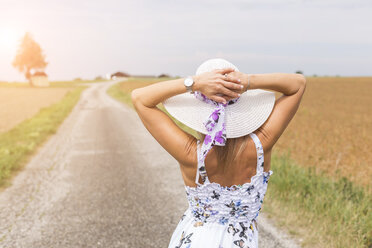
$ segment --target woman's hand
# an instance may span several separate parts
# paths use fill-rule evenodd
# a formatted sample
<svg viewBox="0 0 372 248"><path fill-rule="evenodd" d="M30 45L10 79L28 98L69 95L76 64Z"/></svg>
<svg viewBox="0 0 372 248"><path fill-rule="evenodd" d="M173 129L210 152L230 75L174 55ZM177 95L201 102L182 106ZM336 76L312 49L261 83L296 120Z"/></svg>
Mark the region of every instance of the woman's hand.
<svg viewBox="0 0 372 248"><path fill-rule="evenodd" d="M217 69L210 72L206 72L199 75L193 76L194 83L193 90L195 91L199 91L206 96L211 99L217 102L224 103L232 99L239 97L239 93L243 93L242 88L241 80L234 76L227 74L234 72L234 68L228 68L224 69Z"/></svg>
<svg viewBox="0 0 372 248"><path fill-rule="evenodd" d="M246 91L248 86L248 78L249 74L247 74L237 71L233 71L228 74L229 77L232 77L236 79L240 80L241 85L243 85L242 92L242 93Z"/></svg>

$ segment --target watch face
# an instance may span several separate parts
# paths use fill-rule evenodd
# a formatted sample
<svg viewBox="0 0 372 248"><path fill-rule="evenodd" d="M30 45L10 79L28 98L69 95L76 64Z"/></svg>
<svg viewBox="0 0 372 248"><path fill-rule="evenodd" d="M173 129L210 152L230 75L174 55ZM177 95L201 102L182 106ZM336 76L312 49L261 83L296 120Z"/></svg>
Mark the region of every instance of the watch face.
<svg viewBox="0 0 372 248"><path fill-rule="evenodd" d="M185 80L185 84L186 86L190 86L194 83L193 82L192 78L186 78Z"/></svg>

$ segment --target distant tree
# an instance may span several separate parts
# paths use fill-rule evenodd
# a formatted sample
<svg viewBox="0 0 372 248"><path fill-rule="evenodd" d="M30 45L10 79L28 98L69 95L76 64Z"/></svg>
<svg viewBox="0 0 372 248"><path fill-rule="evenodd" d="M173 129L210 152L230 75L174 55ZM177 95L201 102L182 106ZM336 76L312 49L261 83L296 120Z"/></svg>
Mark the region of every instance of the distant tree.
<svg viewBox="0 0 372 248"><path fill-rule="evenodd" d="M294 73L298 74L302 74L304 73L300 70L298 70Z"/></svg>
<svg viewBox="0 0 372 248"><path fill-rule="evenodd" d="M45 61L45 57L43 54L42 50L37 42L34 41L30 33L27 32L22 39L14 61L13 60L12 65L22 73L24 73L26 78L32 86L31 77L31 69L43 69L49 64Z"/></svg>
<svg viewBox="0 0 372 248"><path fill-rule="evenodd" d="M162 74L161 74L157 77L160 78L168 78L171 76L169 75L164 73Z"/></svg>

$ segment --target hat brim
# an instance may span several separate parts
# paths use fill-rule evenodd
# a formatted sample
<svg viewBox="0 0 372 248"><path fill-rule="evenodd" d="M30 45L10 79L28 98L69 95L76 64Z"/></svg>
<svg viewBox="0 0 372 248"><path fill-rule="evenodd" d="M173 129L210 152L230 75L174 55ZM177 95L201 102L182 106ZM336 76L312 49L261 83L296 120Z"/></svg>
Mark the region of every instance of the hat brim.
<svg viewBox="0 0 372 248"><path fill-rule="evenodd" d="M270 115L275 103L275 94L276 93L260 89L256 89L252 90L248 90L241 95L237 102L236 102L225 107L226 131L227 138L235 138L244 136L258 129L267 119ZM203 123L214 110L215 106L202 101L196 98L194 95L187 92L169 98L162 102L168 112L179 121L193 129L207 135L207 131Z"/></svg>

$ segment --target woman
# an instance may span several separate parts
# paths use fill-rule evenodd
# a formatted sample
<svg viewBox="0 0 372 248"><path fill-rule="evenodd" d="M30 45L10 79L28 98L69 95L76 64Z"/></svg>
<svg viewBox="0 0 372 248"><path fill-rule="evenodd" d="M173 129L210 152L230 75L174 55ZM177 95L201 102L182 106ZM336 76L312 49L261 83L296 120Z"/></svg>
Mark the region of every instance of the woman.
<svg viewBox="0 0 372 248"><path fill-rule="evenodd" d="M179 163L185 186L189 207L183 215L170 240L169 247L174 248L186 247L199 248L258 247L258 236L257 219L267 188L269 177L274 172L270 170L271 150L297 111L306 87L306 81L303 75L295 74L276 73L268 74L246 74L241 72L231 63L222 59L214 59L204 62L198 69L195 76L161 82L132 91L132 101L138 114L146 128L153 136ZM162 111L156 107L161 101L172 116L197 131L201 138L197 139L182 130ZM281 92L282 96L275 100L275 93L266 90Z"/></svg>

